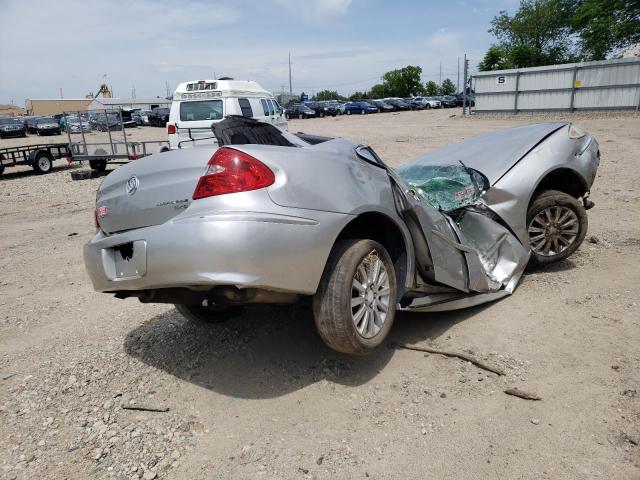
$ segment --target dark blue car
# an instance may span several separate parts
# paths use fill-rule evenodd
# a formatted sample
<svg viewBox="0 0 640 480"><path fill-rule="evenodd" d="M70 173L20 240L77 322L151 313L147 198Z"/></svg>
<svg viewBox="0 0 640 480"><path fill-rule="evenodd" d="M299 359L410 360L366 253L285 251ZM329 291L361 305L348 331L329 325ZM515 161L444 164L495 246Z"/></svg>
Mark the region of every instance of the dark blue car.
<svg viewBox="0 0 640 480"><path fill-rule="evenodd" d="M355 101L345 105L345 114L349 115L354 114L362 114L377 113L379 109L373 105L372 105L367 102L359 101Z"/></svg>

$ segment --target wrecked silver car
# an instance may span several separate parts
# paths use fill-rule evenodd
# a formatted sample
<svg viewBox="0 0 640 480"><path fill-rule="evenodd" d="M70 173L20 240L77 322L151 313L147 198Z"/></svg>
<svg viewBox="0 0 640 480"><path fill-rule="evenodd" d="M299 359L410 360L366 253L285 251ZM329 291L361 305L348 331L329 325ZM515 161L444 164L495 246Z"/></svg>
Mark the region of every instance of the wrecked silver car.
<svg viewBox="0 0 640 480"><path fill-rule="evenodd" d="M173 303L184 316L195 321L217 322L236 314L245 304L294 302L304 296L312 296L315 321L321 337L332 349L351 354L368 354L383 342L393 323L396 310L427 312L465 308L512 294L529 260L548 264L568 257L581 245L587 230L587 209L593 205L588 199L599 162L598 144L592 136L567 123L546 123L516 127L476 137L428 153L396 170L385 165L372 148L355 141L289 133L251 119L231 117L212 127L219 144L158 153L117 169L104 180L97 193L96 234L84 247L84 260L95 289L121 298L136 297L143 302Z"/></svg>

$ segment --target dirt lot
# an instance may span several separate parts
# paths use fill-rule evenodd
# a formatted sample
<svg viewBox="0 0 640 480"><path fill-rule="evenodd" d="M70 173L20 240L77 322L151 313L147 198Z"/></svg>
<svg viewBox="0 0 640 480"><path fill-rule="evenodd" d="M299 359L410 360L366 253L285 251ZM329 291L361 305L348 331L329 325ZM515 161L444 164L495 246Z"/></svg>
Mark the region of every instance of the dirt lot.
<svg viewBox="0 0 640 480"><path fill-rule="evenodd" d="M592 196L589 238L571 259L549 268L529 269L515 295L493 304L454 313L398 315L391 340L469 352L508 371L502 378L456 359L385 347L372 357L352 359L328 350L315 332L310 311L305 306L250 308L241 318L209 328L189 324L171 307L117 299L93 292L82 263L81 248L93 233L94 194L100 180L72 181L63 161L51 175L33 176L29 168L6 171L0 182L0 424L0 474L7 478L183 478L212 480L237 478L518 479L640 479L640 222L639 115L577 116L576 122L598 137L603 158ZM540 118L461 118L458 111L446 110L294 121L289 128L318 134L351 136L372 145L387 162L397 165L426 150L483 132ZM509 386L538 393L543 401L525 401L502 393ZM135 131L134 138L161 139L164 130L149 127ZM168 412L123 411L122 404L168 407ZM21 143L25 140L2 140L0 146Z"/></svg>

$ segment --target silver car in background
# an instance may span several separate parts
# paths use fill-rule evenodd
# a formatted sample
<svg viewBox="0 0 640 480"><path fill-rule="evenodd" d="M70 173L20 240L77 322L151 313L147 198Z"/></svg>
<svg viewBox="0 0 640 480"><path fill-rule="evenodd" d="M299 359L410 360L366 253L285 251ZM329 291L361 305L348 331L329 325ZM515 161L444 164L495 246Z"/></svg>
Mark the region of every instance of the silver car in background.
<svg viewBox="0 0 640 480"><path fill-rule="evenodd" d="M425 312L463 308L511 295L530 259L543 264L562 260L578 249L587 231L588 196L599 164L599 146L592 136L567 123L546 123L517 127L475 137L428 153L394 171L370 147L353 140L294 135L251 119L233 116L212 127L219 146L204 146L156 154L121 167L107 176L97 192L95 236L84 247L84 260L95 289L121 298L136 297L143 302L173 303L184 316L197 321L214 322L230 317L246 304L293 302L304 296L312 296L315 322L322 339L333 349L350 354L369 354L384 341L393 323L396 309Z"/></svg>

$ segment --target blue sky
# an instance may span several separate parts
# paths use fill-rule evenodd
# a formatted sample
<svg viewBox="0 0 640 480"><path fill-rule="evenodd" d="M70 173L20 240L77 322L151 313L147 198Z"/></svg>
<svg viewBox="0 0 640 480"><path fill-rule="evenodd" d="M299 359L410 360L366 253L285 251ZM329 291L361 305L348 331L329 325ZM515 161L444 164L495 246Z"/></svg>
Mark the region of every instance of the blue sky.
<svg viewBox="0 0 640 480"><path fill-rule="evenodd" d="M370 88L385 71L411 64L423 67L424 80L439 80L439 66L442 61L442 77L457 81L457 57L468 53L473 70L493 39L487 31L491 19L501 10L512 12L517 8L518 0L438 0L434 1L332 0L218 0L214 1L118 0L101 1L61 0L0 0L3 20L0 37L0 103L23 105L26 98L59 98L61 87L65 98L78 98L95 91L105 77L117 97L130 97L134 86L137 98L165 95L167 82L171 92L180 81L226 75L239 79L253 79L272 91L288 90L287 56L291 51L293 66L293 90L311 93L326 88L345 94Z"/></svg>

